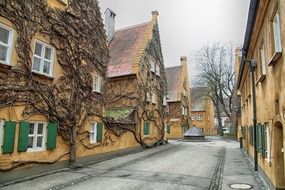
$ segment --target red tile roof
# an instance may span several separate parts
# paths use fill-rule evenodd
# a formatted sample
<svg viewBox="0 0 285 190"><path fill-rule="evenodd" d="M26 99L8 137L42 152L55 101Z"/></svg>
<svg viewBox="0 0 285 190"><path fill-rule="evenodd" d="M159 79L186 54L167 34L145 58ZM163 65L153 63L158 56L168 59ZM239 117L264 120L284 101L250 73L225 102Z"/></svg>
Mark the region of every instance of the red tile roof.
<svg viewBox="0 0 285 190"><path fill-rule="evenodd" d="M182 78L182 66L180 65L181 66L177 66L165 68L165 72L167 81L168 98L168 102L180 101L181 99L180 89L180 85L182 81L181 76Z"/></svg>
<svg viewBox="0 0 285 190"><path fill-rule="evenodd" d="M109 46L110 48L110 60L108 64L107 71L108 77L114 77L127 75L132 74L132 64L133 64L141 44L142 44L143 38L147 29L149 23L150 22L138 25L123 29L116 31L114 37L111 42Z"/></svg>

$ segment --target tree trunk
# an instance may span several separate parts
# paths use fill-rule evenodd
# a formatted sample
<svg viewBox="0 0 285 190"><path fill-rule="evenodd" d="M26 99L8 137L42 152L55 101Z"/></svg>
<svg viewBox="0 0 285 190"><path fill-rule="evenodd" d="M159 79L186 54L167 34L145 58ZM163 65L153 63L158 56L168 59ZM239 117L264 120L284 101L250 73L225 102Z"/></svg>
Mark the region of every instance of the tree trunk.
<svg viewBox="0 0 285 190"><path fill-rule="evenodd" d="M72 168L76 167L76 128L74 125L72 128L71 142L70 153L70 167Z"/></svg>
<svg viewBox="0 0 285 190"><path fill-rule="evenodd" d="M218 123L218 135L219 133L222 137L223 135L223 129L221 116L219 104L217 104L219 103L215 104L217 117Z"/></svg>

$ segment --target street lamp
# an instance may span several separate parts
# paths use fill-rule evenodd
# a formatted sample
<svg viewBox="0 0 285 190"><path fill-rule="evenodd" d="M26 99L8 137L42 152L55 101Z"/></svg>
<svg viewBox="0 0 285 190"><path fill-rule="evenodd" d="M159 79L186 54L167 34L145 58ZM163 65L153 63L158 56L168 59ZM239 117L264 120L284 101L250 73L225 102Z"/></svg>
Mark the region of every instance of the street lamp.
<svg viewBox="0 0 285 190"><path fill-rule="evenodd" d="M245 64L248 64L250 69L251 75L251 80L252 92L253 110L253 118L254 136L254 167L255 171L258 171L258 155L257 138L257 126L256 107L256 95L255 88L254 73L257 67L257 61L253 59L245 59Z"/></svg>

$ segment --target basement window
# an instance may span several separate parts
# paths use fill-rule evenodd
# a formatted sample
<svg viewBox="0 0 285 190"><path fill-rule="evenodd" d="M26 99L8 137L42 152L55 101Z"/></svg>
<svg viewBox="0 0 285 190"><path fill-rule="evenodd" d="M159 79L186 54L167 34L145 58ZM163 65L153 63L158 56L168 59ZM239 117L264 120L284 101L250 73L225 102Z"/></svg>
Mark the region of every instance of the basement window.
<svg viewBox="0 0 285 190"><path fill-rule="evenodd" d="M54 48L51 46L40 41L36 41L34 50L34 54L33 61L32 70L37 73L45 75L52 76L52 73L54 61Z"/></svg>
<svg viewBox="0 0 285 190"><path fill-rule="evenodd" d="M43 122L31 122L29 126L29 133L28 138L29 136L28 147L28 151L38 151L43 150L45 149L46 135L46 129L47 123Z"/></svg>
<svg viewBox="0 0 285 190"><path fill-rule="evenodd" d="M0 63L8 65L11 65L11 58L12 50L13 34L13 30L10 28L0 23Z"/></svg>

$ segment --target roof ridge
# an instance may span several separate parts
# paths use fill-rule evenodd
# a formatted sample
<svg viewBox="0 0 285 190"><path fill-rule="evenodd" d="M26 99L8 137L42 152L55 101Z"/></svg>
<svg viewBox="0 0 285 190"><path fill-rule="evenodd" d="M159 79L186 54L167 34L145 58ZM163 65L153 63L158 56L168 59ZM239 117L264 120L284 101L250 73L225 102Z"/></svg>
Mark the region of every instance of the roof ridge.
<svg viewBox="0 0 285 190"><path fill-rule="evenodd" d="M135 25L122 28L116 30L115 32L118 32L126 30L135 28L146 25L150 23L150 21L148 22L146 22L138 24Z"/></svg>

